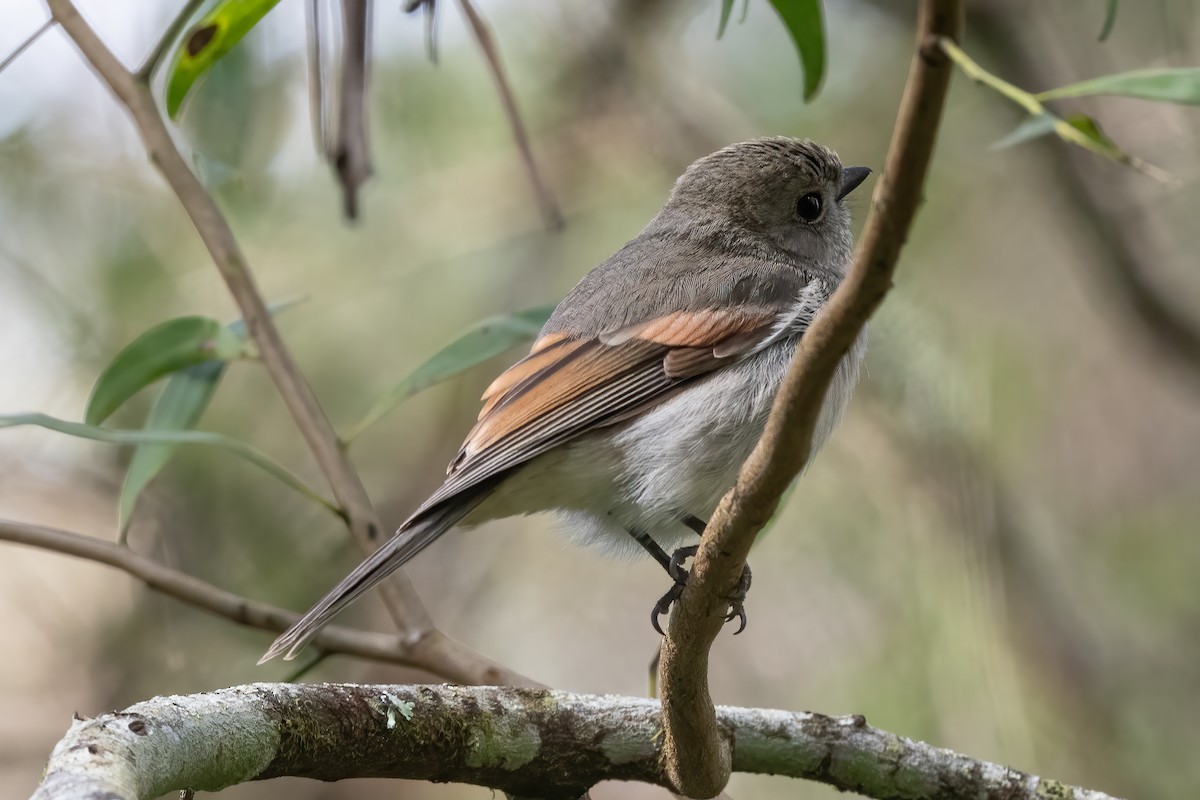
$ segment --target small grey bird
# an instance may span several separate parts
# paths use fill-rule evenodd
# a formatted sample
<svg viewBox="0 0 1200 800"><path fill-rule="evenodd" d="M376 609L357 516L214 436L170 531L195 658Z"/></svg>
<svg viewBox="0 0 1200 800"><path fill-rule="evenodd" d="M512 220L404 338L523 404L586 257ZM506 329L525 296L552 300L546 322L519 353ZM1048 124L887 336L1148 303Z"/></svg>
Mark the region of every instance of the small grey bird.
<svg viewBox="0 0 1200 800"><path fill-rule="evenodd" d="M700 532L758 440L799 338L844 276L852 255L850 216L843 199L869 175L867 167L843 167L834 151L810 141L775 136L734 144L693 163L677 181L666 204L641 233L583 278L558 306L526 357L501 374L485 391L479 419L449 467L447 479L386 542L274 642L260 663L282 654L289 660L336 614L451 528L517 515L554 511L575 540L616 553L647 551L666 568L676 583L654 608L653 625L680 592L687 575L680 565L696 548L682 546ZM864 334L840 365L819 417L812 452L824 445L850 399L866 344ZM749 571L731 602L731 615L746 620L740 604L749 583Z"/></svg>

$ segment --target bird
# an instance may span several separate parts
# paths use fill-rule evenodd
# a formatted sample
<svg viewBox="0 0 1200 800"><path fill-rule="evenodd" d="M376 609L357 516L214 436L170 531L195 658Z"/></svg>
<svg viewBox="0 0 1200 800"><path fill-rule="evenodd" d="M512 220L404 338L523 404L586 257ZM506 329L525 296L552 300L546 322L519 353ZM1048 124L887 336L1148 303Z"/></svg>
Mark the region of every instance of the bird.
<svg viewBox="0 0 1200 800"><path fill-rule="evenodd" d="M799 340L846 273L854 250L847 196L868 177L869 167L843 167L836 152L811 140L776 135L732 144L693 162L675 182L665 204L640 233L584 276L558 305L525 356L503 372L484 390L480 414L447 469L445 480L374 554L353 570L271 645L259 664L276 657L293 658L330 619L449 530L512 516L553 512L571 539L618 556L646 552L664 567L674 582L650 614L654 628L686 583L685 559L696 552L694 542L757 442ZM868 339L865 330L840 363L817 420L812 453L824 446L852 396ZM730 599L730 615L745 625L744 598L750 575L748 567Z"/></svg>

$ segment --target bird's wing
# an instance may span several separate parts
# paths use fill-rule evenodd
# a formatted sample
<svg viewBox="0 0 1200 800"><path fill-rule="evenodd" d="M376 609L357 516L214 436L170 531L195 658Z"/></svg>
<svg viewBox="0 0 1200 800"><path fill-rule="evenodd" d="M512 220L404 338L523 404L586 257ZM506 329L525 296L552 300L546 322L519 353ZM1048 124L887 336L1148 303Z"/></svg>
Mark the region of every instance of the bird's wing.
<svg viewBox="0 0 1200 800"><path fill-rule="evenodd" d="M786 309L757 307L737 310L712 309L674 313L593 337L575 337L558 333L546 334L534 344L529 355L497 378L484 394L485 404L477 422L448 471L447 481L399 528L398 532L330 591L272 645L259 663L282 654L291 659L335 614L433 542L474 508L509 470L586 431L636 416L690 382L735 362L781 330L788 321Z"/></svg>
<svg viewBox="0 0 1200 800"><path fill-rule="evenodd" d="M550 332L535 342L528 356L501 374L483 394L484 405L477 422L449 467L447 481L413 514L414 518L461 492L494 477L588 431L634 417L690 382L736 361L778 331L788 308L755 307L677 312L588 338Z"/></svg>

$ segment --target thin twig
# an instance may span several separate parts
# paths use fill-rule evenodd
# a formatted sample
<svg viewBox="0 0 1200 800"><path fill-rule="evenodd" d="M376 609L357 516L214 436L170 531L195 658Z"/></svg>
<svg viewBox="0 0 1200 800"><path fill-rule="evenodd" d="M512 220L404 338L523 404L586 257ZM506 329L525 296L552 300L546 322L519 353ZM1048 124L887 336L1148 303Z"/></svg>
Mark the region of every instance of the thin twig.
<svg viewBox="0 0 1200 800"><path fill-rule="evenodd" d="M343 213L348 220L357 220L359 211L358 192L361 185L371 177L372 170L368 134L366 94L368 90L371 14L371 0L342 0L342 59L338 97L338 125L336 141L329 158L343 193Z"/></svg>
<svg viewBox="0 0 1200 800"><path fill-rule="evenodd" d="M919 8L917 45L884 169L879 181L854 262L844 281L803 336L758 445L743 466L735 487L725 496L709 522L685 590L671 618L660 669L665 729L663 756L665 769L681 792L703 798L717 793L728 779L731 756L728 739L718 726L707 682L708 652L723 625L728 594L739 578L751 543L776 509L780 497L809 458L814 427L827 390L837 366L891 286L896 261L919 203L953 66L939 46L940 37L957 38L961 25L960 0L922 0Z"/></svg>
<svg viewBox="0 0 1200 800"><path fill-rule="evenodd" d="M24 40L7 56L0 60L0 73L7 67L46 32L56 24L56 20L52 18L47 20Z"/></svg>
<svg viewBox="0 0 1200 800"><path fill-rule="evenodd" d="M171 21L143 63L133 75L140 82L148 84L171 46L177 40L187 24L206 0L187 0L184 6Z"/></svg>
<svg viewBox="0 0 1200 800"><path fill-rule="evenodd" d="M147 800L186 786L213 791L238 783L287 776L335 780L360 777L392 777L475 784L502 790L514 796L574 800L602 779L634 780L666 786L660 765L659 704L649 699L494 687L261 683L199 694L157 698L88 719L77 718L53 751L33 800L68 797L105 797L114 800ZM1012 800L1115 800L1099 792L1074 787L914 741L867 725L862 716L835 717L777 710L721 707L718 716L735 744L734 768L740 772L779 775L816 781L869 797L938 800L984 797Z"/></svg>
<svg viewBox="0 0 1200 800"><path fill-rule="evenodd" d="M300 618L298 614L237 595L144 557L125 547L103 540L43 526L0 519L0 540L21 544L84 559L116 568L138 579L151 589L189 605L244 626L277 633L284 631ZM376 661L433 670L429 664L416 662L412 652L399 637L331 625L323 629L314 643L322 653L350 655Z"/></svg>
<svg viewBox="0 0 1200 800"><path fill-rule="evenodd" d="M357 472L341 448L335 432L312 389L283 342L226 218L177 150L148 86L135 78L82 18L72 0L45 0L52 14L131 116L148 155L176 195L194 225L239 308L247 330L258 349L263 364L331 488L360 549L370 553L382 543L382 526ZM531 682L511 671L499 669L481 655L443 636L435 627L407 577L399 570L380 587L383 601L411 651L420 651L433 672L449 680L474 683L502 680L527 684Z"/></svg>
<svg viewBox="0 0 1200 800"><path fill-rule="evenodd" d="M533 155L524 123L516 104L515 97L509 85L499 53L487 23L469 0L459 0L459 3L489 67L515 139L521 154L526 171L543 217L548 228L555 230L561 229L565 224L562 214L552 193L543 181Z"/></svg>

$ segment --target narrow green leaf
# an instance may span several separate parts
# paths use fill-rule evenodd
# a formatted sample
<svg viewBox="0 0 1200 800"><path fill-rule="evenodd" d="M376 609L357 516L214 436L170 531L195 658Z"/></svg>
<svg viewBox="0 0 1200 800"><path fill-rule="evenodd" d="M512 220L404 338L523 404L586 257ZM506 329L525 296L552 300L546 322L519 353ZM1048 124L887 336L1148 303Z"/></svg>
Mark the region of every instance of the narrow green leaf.
<svg viewBox="0 0 1200 800"><path fill-rule="evenodd" d="M446 380L521 343L535 338L553 310L554 306L544 306L510 314L491 317L476 324L435 354L385 393L342 440L348 443L402 402L423 390Z"/></svg>
<svg viewBox="0 0 1200 800"><path fill-rule="evenodd" d="M1068 116L1063 120L1069 125L1082 133L1093 142L1101 146L1118 150L1117 146L1101 129L1095 119L1083 113L1076 113Z"/></svg>
<svg viewBox="0 0 1200 800"><path fill-rule="evenodd" d="M721 9L717 36L718 41L723 36L731 16L734 4L734 0L721 0Z"/></svg>
<svg viewBox="0 0 1200 800"><path fill-rule="evenodd" d="M1106 41L1113 29L1118 8L1118 0L1107 0L1105 16L1098 39L1101 42Z"/></svg>
<svg viewBox="0 0 1200 800"><path fill-rule="evenodd" d="M169 116L176 119L184 100L197 81L212 65L232 48L277 4L280 0L221 0L212 9L190 28L176 47L166 79L166 103Z"/></svg>
<svg viewBox="0 0 1200 800"><path fill-rule="evenodd" d="M826 66L825 39L821 0L770 0L772 6L780 17L792 38L802 63L804 78L804 101L809 101L815 97L823 80Z"/></svg>
<svg viewBox="0 0 1200 800"><path fill-rule="evenodd" d="M133 394L167 374L204 362L231 358L242 352L242 343L235 334L215 320L196 315L169 320L145 332L119 352L99 376L88 401L85 420L88 425L99 425Z"/></svg>
<svg viewBox="0 0 1200 800"><path fill-rule="evenodd" d="M990 146L991 150L1003 150L1055 132L1055 126L1059 120L1052 114L1044 113L1028 117L1024 120L1011 132Z"/></svg>
<svg viewBox="0 0 1200 800"><path fill-rule="evenodd" d="M1064 98L1094 95L1116 95L1156 101L1190 105L1200 105L1200 68L1188 68L1139 70L1109 75L1042 92L1036 96L1040 102Z"/></svg>
<svg viewBox="0 0 1200 800"><path fill-rule="evenodd" d="M209 402L227 365L226 361L212 361L193 366L173 374L149 413L143 430L183 431L192 429L198 422ZM140 493L170 460L177 446L169 443L144 443L138 445L128 466L119 501L120 539L124 538Z"/></svg>
<svg viewBox="0 0 1200 800"><path fill-rule="evenodd" d="M76 437L120 445L152 443L204 445L223 448L259 467L296 491L340 516L342 512L334 503L320 495L282 465L261 451L244 442L219 433L200 431L163 431L111 429L59 419L40 413L28 413L12 415L0 415L0 428L34 425Z"/></svg>
<svg viewBox="0 0 1200 800"><path fill-rule="evenodd" d="M150 410L144 428L148 430L190 430L198 423L213 395L228 362L221 359L198 364L173 374ZM119 541L123 541L140 493L168 463L175 451L177 445L166 443L144 443L137 446L127 469L119 502ZM225 327L242 341L247 338L245 321L239 317ZM301 299L292 299L270 305L269 312L274 315L298 303Z"/></svg>

